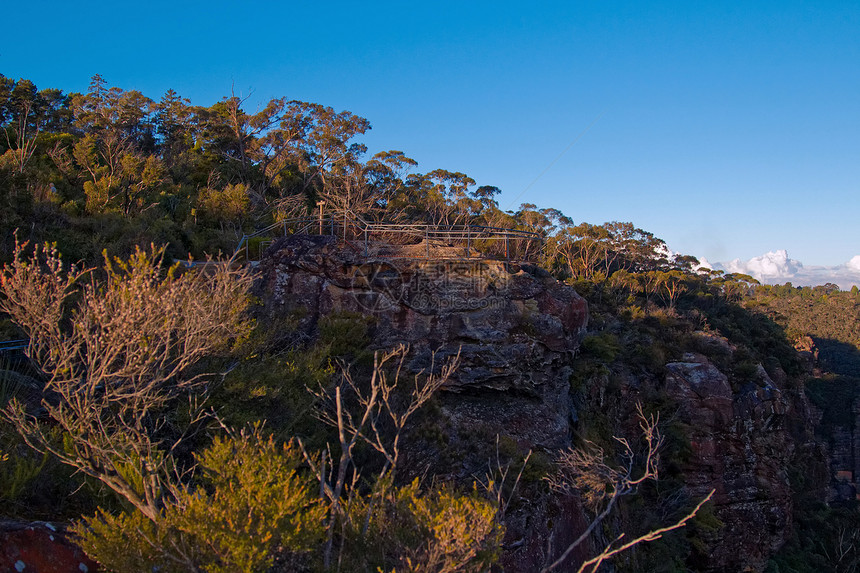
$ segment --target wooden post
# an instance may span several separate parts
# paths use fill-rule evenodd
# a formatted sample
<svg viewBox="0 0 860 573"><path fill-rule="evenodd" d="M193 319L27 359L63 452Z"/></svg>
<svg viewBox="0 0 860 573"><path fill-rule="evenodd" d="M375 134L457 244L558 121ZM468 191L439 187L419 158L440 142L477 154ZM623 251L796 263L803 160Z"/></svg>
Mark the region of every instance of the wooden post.
<svg viewBox="0 0 860 573"><path fill-rule="evenodd" d="M323 236L323 206L325 202L325 201L321 200L317 202L317 206L319 207L319 217L318 215L319 223L319 234Z"/></svg>
<svg viewBox="0 0 860 573"><path fill-rule="evenodd" d="M507 261L509 258L509 253L508 236L506 232L505 237L505 257Z"/></svg>
<svg viewBox="0 0 860 573"><path fill-rule="evenodd" d="M470 229L470 225L466 225L467 233L467 248L466 250L467 258L470 257L470 246L471 242Z"/></svg>

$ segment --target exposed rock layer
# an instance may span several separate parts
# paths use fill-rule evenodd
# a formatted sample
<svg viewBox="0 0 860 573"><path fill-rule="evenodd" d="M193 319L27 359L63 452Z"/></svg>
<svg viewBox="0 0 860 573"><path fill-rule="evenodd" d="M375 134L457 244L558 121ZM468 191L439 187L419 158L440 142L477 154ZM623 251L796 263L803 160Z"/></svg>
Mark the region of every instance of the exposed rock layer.
<svg viewBox="0 0 860 573"><path fill-rule="evenodd" d="M523 455L530 450L552 452L570 445L574 413L569 394L570 366L587 324L587 303L570 287L563 285L538 267L486 260L444 261L413 259L365 260L362 249L353 251L329 237L294 236L275 243L260 264L259 292L268 318L298 316L299 332L312 336L319 318L330 313L357 312L374 316L371 346L382 349L404 343L410 345L409 367L413 372L436 367L449 357L459 354L460 366L439 396L441 420L445 427L447 451L456 453L454 463L429 444L405 448L406 462L425 471L467 481L486 474L497 436ZM546 561L548 540L557 549L572 541L587 525L577 500L546 495L523 500L508 518L503 568L511 573L537 571Z"/></svg>
<svg viewBox="0 0 860 573"><path fill-rule="evenodd" d="M491 424L505 434L531 447L558 448L569 443L571 414L568 398L569 365L587 323L587 303L571 288L563 285L538 268L485 260L451 261L400 260L368 261L331 237L293 236L274 244L261 264L261 294L270 315L295 314L300 317L300 329L311 332L321 315L342 311L370 314L376 318L372 334L374 348L389 348L402 343L410 345L410 368L415 371L440 365L447 358L459 354L460 366L443 394L444 408L455 429Z"/></svg>
<svg viewBox="0 0 860 573"><path fill-rule="evenodd" d="M537 450L549 453L570 445L577 414L570 397L569 374L588 316L587 303L572 290L538 268L487 261L364 260L362 249L351 250L330 237L295 237L279 240L262 262L259 292L269 317L297 315L300 330L311 336L321 315L345 311L374 315L372 346L385 349L403 342L411 345L410 368L417 372L460 352L461 365L450 385L443 389L441 400L451 442L466 452L471 442L499 434L513 441L521 451ZM749 382L736 386L702 354L689 354L666 365L665 380L646 380L631 373L622 375L621 393L630 404L639 399L643 383L662 385L676 405L692 449L683 466L690 497L695 500L715 489L714 512L725 526L705 540L707 556L695 567L715 571L762 571L769 557L787 540L793 522L788 470L796 456L822 457L819 448L808 441L808 416L801 392L785 390L783 375L773 380L761 366ZM576 500L551 497L527 500L510 516L503 565L507 571L531 571L545 564L547 544L560 549L584 528L583 512ZM486 469L486 460L465 458L453 477L468 478ZM734 352L727 340L699 333L722 353ZM602 405L607 380L593 382ZM418 452L431 465L436 462L432 453Z"/></svg>
<svg viewBox="0 0 860 573"><path fill-rule="evenodd" d="M712 571L764 571L768 561L791 537L793 525L793 496L790 472L803 472L808 494L823 500L827 482L826 451L815 439L813 430L816 420L802 388L796 381L792 383L777 366L770 376L761 365L745 379L730 379L705 356L687 352L680 361L666 364L665 389L679 405L678 417L686 427L692 453L683 465L685 480L692 494L701 497L714 490L714 513L724 526L711 535L702 568ZM729 342L716 336L696 333L707 338L730 355L737 351Z"/></svg>

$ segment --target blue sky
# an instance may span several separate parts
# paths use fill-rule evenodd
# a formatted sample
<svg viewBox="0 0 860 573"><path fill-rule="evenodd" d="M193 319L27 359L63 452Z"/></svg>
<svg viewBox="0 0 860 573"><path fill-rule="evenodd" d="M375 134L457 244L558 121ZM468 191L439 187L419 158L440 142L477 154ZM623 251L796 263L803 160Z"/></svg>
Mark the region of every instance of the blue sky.
<svg viewBox="0 0 860 573"><path fill-rule="evenodd" d="M199 105L210 105L233 90L257 103L279 96L313 101L368 117L374 129L363 139L372 152L397 148L418 161L421 172L439 168L465 172L481 183L502 188L501 206L514 209L523 201L559 208L578 222L630 221L666 240L671 249L716 261L745 260L780 248L805 265L840 265L860 251L860 2L536 2L526 10L521 2L363 2L294 3L288 2L34 2L5 5L0 74L70 91L85 91L91 76L99 72L111 85L138 90L156 100L170 87Z"/></svg>

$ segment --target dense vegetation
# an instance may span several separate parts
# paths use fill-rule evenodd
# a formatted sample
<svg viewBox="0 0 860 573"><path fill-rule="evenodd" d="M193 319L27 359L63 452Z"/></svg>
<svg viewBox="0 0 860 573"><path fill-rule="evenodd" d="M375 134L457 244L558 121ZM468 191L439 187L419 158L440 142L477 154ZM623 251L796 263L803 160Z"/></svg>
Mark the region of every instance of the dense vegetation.
<svg viewBox="0 0 860 573"><path fill-rule="evenodd" d="M308 214L321 199L329 210L348 209L368 219L479 224L533 231L546 241L540 264L588 298L592 319L571 383L571 396L581 414L579 436L612 450L628 413L613 405L625 376L641 379L648 413L672 408L672 398L660 390L665 364L690 352L704 353L739 388L760 365L799 393L807 373L791 344L805 334L813 337L825 367L809 385L811 399L825 409L825 422L846 423L844 405L856 399L860 337L857 289L768 287L747 276L695 271L695 258L670 254L662 240L628 222L578 223L556 209L525 204L512 213L500 210L495 198L500 189L443 169L418 173L417 162L396 149L365 157L367 149L356 140L370 128L369 120L317 104L276 97L251 114L240 97L229 96L209 107L195 106L171 90L157 102L136 91L123 91L95 75L86 94L69 94L0 76L0 242L4 247L4 309L39 345L35 365L7 364L0 370L0 400L19 404L7 409L0 435L0 513L19 517L80 519L76 529L89 553L114 570L212 571L313 570L482 570L498 559L511 484L498 479L522 469L522 456L496 449L499 475L480 486L404 480L398 473L398 441L412 424L423 432L421 410L434 408L432 392L441 379L422 376L415 393L390 387L403 354L374 355L366 349L372 318L347 314L326 316L312 341L291 336L295 325L254 323L242 311L250 304L244 291L223 292L208 335L179 352L150 319L164 315L164 304L199 304L203 290L169 261L234 249L242 235L292 216ZM652 507L677 520L691 505L683 496L680 464L689 452L681 428L669 424L664 430L666 464L659 488L643 485L639 501L624 505L627 522L643 532L658 526ZM695 570L704 560L704 538L721 523L704 511L682 535L666 539L617 563L624 570ZM840 508L838 514L812 500L800 507L798 538L778 564L780 571L802 571L827 562L827 548L814 526L834 515L840 525L857 523L853 507ZM34 311L12 295L52 291L48 321L33 321ZM536 455L522 488L540 488L554 471L552 462ZM33 244L53 241L66 260L82 261L86 268L70 269L50 246L30 265ZM120 310L129 322L110 333L93 326ZM118 344L101 363L93 337ZM702 334L731 341L733 353L703 341ZM181 320L163 330L174 334L200 330ZM39 418L32 417L46 387L50 396ZM95 402L75 402L83 386ZM118 368L117 356L137 358ZM7 338L21 335L7 322ZM384 402L370 397L391 392Z"/></svg>
<svg viewBox="0 0 860 573"><path fill-rule="evenodd" d="M104 247L112 254L130 254L138 243L169 244L169 254L179 257L218 250L230 253L243 233L292 215L307 213L321 199L329 210L348 209L367 217L390 220L406 219L448 224L467 222L531 230L554 237L550 252L559 273L590 279L617 269L653 270L660 266L663 242L629 223L577 224L557 210L525 204L515 212L502 212L494 198L500 189L487 185L479 186L466 174L437 169L424 173L413 171L418 163L400 151L384 151L365 159L366 147L355 139L371 128L366 119L317 104L277 98L267 102L259 112L247 113L241 98L230 96L209 107L194 106L171 90L157 102L140 93L109 86L101 76L94 76L87 94L65 94L56 89L38 89L31 81L0 77L0 175L4 205L0 227L7 253L11 251L11 231L18 227L22 239L56 241L62 252L74 260L99 261Z"/></svg>

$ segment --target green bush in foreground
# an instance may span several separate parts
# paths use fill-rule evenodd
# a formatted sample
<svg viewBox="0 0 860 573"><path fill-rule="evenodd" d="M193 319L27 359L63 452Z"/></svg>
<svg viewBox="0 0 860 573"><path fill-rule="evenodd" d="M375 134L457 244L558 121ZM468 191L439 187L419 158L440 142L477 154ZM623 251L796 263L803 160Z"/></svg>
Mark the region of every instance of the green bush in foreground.
<svg viewBox="0 0 860 573"><path fill-rule="evenodd" d="M138 571L183 572L200 570L215 573L264 571L271 566L278 547L294 555L307 552L318 546L322 539L325 508L314 494L314 479L300 470L301 454L292 444L278 446L271 437L263 437L257 429L224 439L219 438L198 456L200 476L196 487L177 492L175 499L164 507L157 522L150 521L138 511L123 512L115 516L102 511L78 524L74 529L84 550L107 569L115 571Z"/></svg>
<svg viewBox="0 0 860 573"><path fill-rule="evenodd" d="M422 493L418 479L400 488L390 488L387 480L379 480L376 494L358 499L350 506L345 541L344 570L354 570L410 572L473 572L486 571L498 560L504 529L499 522L497 505L476 491L461 493L445 485Z"/></svg>

